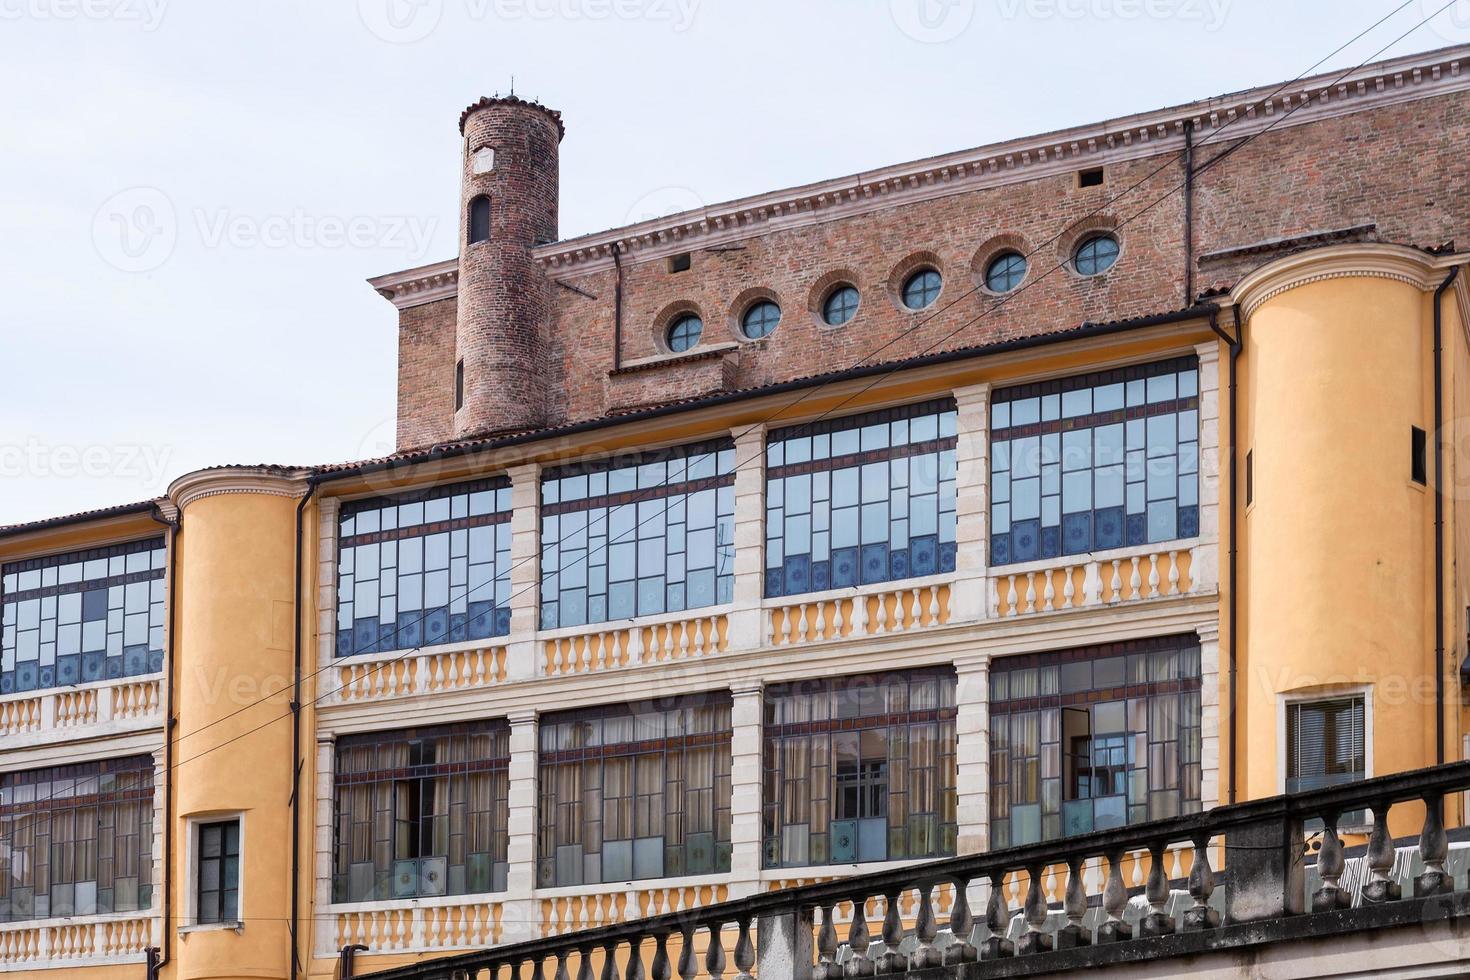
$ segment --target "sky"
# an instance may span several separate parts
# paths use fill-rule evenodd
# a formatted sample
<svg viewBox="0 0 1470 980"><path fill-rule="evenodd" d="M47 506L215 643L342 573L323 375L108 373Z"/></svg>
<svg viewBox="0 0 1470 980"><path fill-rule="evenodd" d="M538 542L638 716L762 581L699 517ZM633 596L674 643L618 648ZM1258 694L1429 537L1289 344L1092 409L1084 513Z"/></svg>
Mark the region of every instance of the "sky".
<svg viewBox="0 0 1470 980"><path fill-rule="evenodd" d="M209 464L328 463L392 451L397 311L363 282L367 277L455 256L460 110L481 95L514 91L564 112L560 227L564 238L670 212L985 143L1118 116L1293 78L1402 3L1396 0L589 0L0 0L0 526L161 495L174 477ZM1470 40L1470 0L1410 0L1381 26L1324 63L1319 71ZM1436 10L1429 24L1377 53Z"/></svg>

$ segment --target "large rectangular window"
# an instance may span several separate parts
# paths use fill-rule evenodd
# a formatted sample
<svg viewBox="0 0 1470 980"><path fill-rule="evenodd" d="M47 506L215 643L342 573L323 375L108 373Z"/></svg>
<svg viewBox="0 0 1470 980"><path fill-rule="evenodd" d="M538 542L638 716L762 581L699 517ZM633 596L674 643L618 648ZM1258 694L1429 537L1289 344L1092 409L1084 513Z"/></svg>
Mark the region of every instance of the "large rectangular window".
<svg viewBox="0 0 1470 980"><path fill-rule="evenodd" d="M1000 657L991 663L991 847L1001 848L1196 812L1200 809L1200 653L1194 637L1169 637L1041 654Z"/></svg>
<svg viewBox="0 0 1470 980"><path fill-rule="evenodd" d="M0 695L152 673L162 670L165 620L165 549L162 537L130 543L8 563L0 571Z"/></svg>
<svg viewBox="0 0 1470 980"><path fill-rule="evenodd" d="M410 729L341 737L336 744L333 899L338 903L486 893L505 890L507 871L509 728L502 720Z"/></svg>
<svg viewBox="0 0 1470 980"><path fill-rule="evenodd" d="M956 410L953 401L942 400L772 431L767 440L767 502L765 595L775 597L882 582L952 571L955 566L956 504Z"/></svg>
<svg viewBox="0 0 1470 980"><path fill-rule="evenodd" d="M137 911L152 907L154 758L146 755L113 760L0 774L0 922Z"/></svg>
<svg viewBox="0 0 1470 980"><path fill-rule="evenodd" d="M541 628L556 629L728 603L732 599L734 554L733 533L735 449L731 439L635 456L570 465L547 471L541 483Z"/></svg>
<svg viewBox="0 0 1470 980"><path fill-rule="evenodd" d="M730 828L731 700L727 691L703 695L547 715L540 720L538 886L545 887L720 873L730 870Z"/></svg>
<svg viewBox="0 0 1470 980"><path fill-rule="evenodd" d="M764 742L764 866L776 867L841 864L954 855L956 845L955 674L947 668L888 675L814 680L768 688L765 695Z"/></svg>
<svg viewBox="0 0 1470 980"><path fill-rule="evenodd" d="M1309 702L1294 702L1287 705L1287 763L1286 792L1300 792L1366 779L1365 697L1357 695Z"/></svg>
<svg viewBox="0 0 1470 980"><path fill-rule="evenodd" d="M344 656L398 650L507 635L510 627L510 483L502 477L389 497L346 502L340 511L338 547L339 565L337 656Z"/></svg>
<svg viewBox="0 0 1470 980"><path fill-rule="evenodd" d="M1198 359L1190 357L996 390L991 401L991 563L997 565L1191 537L1198 535Z"/></svg>

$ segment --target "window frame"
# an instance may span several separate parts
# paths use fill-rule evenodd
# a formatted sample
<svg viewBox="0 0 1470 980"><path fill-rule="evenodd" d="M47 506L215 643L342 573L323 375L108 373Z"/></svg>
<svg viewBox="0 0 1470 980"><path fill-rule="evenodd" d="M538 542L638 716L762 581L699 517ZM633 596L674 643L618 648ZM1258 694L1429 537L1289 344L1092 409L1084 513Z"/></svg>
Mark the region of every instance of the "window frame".
<svg viewBox="0 0 1470 980"><path fill-rule="evenodd" d="M466 226L466 240L468 246L488 242L492 236L492 202L489 194L478 194L470 200L467 211Z"/></svg>
<svg viewBox="0 0 1470 980"><path fill-rule="evenodd" d="M935 266L925 264L909 272L901 282L898 292L899 305L907 312L917 313L930 307L936 303L943 290L944 281L942 273ZM916 297L919 301L918 306L911 303L911 297Z"/></svg>
<svg viewBox="0 0 1470 980"><path fill-rule="evenodd" d="M246 923L246 876L244 872L245 863L247 819L245 811L220 811L197 814L186 818L187 882L183 897L184 907L183 923L178 927L181 933L200 931L243 930ZM202 832L207 827L232 823L237 826L237 849L236 918L229 920L203 922L199 921L201 891L200 884Z"/></svg>
<svg viewBox="0 0 1470 980"><path fill-rule="evenodd" d="M1017 249L1005 249L988 258L981 275L983 285L987 292L997 295L1004 295L1014 292L1024 281L1029 269L1029 259ZM996 289L992 282L997 266L1004 262L1010 263L1016 260L1020 261L1020 270L1010 285L1003 289ZM1007 267L1006 275L1012 275L1011 267Z"/></svg>
<svg viewBox="0 0 1470 980"><path fill-rule="evenodd" d="M833 285L824 293L818 310L820 322L826 327L835 328L845 326L853 321L861 310L862 298L861 291L851 282L842 281ZM841 309L846 313L843 319L837 320L832 319L833 304L837 297L849 292L856 298L849 308L845 303Z"/></svg>
<svg viewBox="0 0 1470 980"><path fill-rule="evenodd" d="M702 342L704 331L704 320L697 312L685 311L676 315L665 330L663 336L664 344L669 353L678 355L691 352ZM697 326L688 326L692 323Z"/></svg>
<svg viewBox="0 0 1470 980"><path fill-rule="evenodd" d="M742 339L749 341L756 341L764 339L772 335L779 328L783 313L781 306L774 300L767 298L757 298L746 306L740 318L739 327L739 333ZM757 310L774 309L775 313L774 319L762 318L761 324L769 323L769 329L757 335L752 335L749 330L752 316Z"/></svg>
<svg viewBox="0 0 1470 980"><path fill-rule="evenodd" d="M1114 231L1107 229L1089 231L1071 248L1068 265L1076 275L1086 278L1093 278L1107 274L1114 268L1122 253L1122 241ZM1096 264L1098 260L1095 245L1104 240L1111 242L1114 248L1107 265L1097 269ZM1089 261L1093 263L1092 271L1087 271L1082 268L1081 259L1084 250L1093 245L1094 249Z"/></svg>
<svg viewBox="0 0 1470 980"><path fill-rule="evenodd" d="M1374 684L1363 684L1278 694L1277 729L1277 793L1287 794L1289 747L1291 735L1289 730L1291 706L1358 698L1363 699L1363 735L1364 781L1375 776L1374 755Z"/></svg>

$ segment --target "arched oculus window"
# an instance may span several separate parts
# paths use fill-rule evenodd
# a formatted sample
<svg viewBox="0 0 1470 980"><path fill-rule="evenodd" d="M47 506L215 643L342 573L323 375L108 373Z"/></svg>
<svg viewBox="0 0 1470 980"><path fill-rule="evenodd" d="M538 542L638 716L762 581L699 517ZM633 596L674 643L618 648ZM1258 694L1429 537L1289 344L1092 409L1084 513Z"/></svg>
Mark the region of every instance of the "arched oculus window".
<svg viewBox="0 0 1470 980"><path fill-rule="evenodd" d="M905 306L912 310L922 309L932 304L937 298L941 290L942 280L939 271L932 269L923 269L910 276L905 282L902 288L902 300Z"/></svg>
<svg viewBox="0 0 1470 980"><path fill-rule="evenodd" d="M1010 251L997 256L988 264L985 274L986 287L993 293L1004 293L1015 289L1023 279L1028 267L1026 258L1018 252Z"/></svg>
<svg viewBox="0 0 1470 980"><path fill-rule="evenodd" d="M822 316L825 323L831 326L839 326L851 320L856 313L860 300L859 292L854 286L844 284L836 287L829 292L822 305Z"/></svg>
<svg viewBox="0 0 1470 980"><path fill-rule="evenodd" d="M750 306L743 315L741 323L741 330L744 337L754 340L769 336L777 328L781 315L780 307L774 302L767 300L761 300Z"/></svg>
<svg viewBox="0 0 1470 980"><path fill-rule="evenodd" d="M702 334L703 326L701 318L693 314L686 314L676 319L669 328L666 336L666 340L669 350L675 353L686 352L698 344Z"/></svg>
<svg viewBox="0 0 1470 980"><path fill-rule="evenodd" d="M488 196L482 195L472 199L469 210L468 235L468 240L470 244L486 241L490 238L490 200Z"/></svg>
<svg viewBox="0 0 1470 980"><path fill-rule="evenodd" d="M1110 234L1097 234L1084 239L1073 252L1073 266L1080 275L1091 276L1102 274L1112 267L1119 255L1120 247L1116 238Z"/></svg>

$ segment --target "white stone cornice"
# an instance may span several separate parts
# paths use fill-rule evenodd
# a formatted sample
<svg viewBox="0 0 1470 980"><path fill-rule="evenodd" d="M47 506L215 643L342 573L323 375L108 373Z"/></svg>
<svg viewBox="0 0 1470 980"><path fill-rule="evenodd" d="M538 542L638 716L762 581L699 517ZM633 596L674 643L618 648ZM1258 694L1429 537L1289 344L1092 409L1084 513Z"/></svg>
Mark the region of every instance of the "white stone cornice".
<svg viewBox="0 0 1470 980"><path fill-rule="evenodd" d="M180 511L201 498L223 494L245 493L281 496L296 498L303 496L308 491L307 470L270 467L241 467L206 468L186 474L173 481L168 488L167 496Z"/></svg>
<svg viewBox="0 0 1470 980"><path fill-rule="evenodd" d="M458 268L458 259L454 258L428 265L376 277L366 280L374 289L401 310L453 297L457 294Z"/></svg>
<svg viewBox="0 0 1470 980"><path fill-rule="evenodd" d="M1407 246L1382 243L1353 243L1326 247L1292 254L1266 264L1244 276L1231 292L1231 298L1248 320L1260 305L1273 297L1296 287L1333 278L1360 277L1388 278L1409 284L1423 291L1436 287L1443 278L1444 270L1460 260L1453 256L1435 256Z"/></svg>

